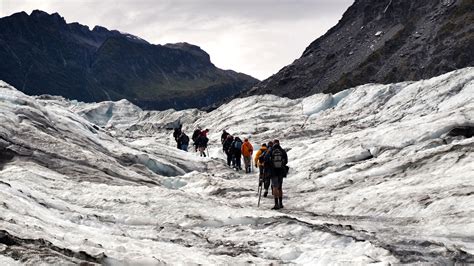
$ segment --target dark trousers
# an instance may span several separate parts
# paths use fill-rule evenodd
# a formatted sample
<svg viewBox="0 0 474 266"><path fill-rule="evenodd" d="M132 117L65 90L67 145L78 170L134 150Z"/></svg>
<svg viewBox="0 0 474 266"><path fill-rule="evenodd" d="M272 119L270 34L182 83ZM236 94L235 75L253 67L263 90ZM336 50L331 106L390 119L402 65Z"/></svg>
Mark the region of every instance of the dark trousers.
<svg viewBox="0 0 474 266"><path fill-rule="evenodd" d="M283 177L286 176L286 169L284 168L275 168L273 169L272 170L271 180L272 182L272 187L275 187L280 189L281 191L283 181Z"/></svg>
<svg viewBox="0 0 474 266"><path fill-rule="evenodd" d="M264 189L267 191L270 185L270 176L265 174L265 170L262 165L259 168L260 174L259 176L261 180L260 182L263 182Z"/></svg>
<svg viewBox="0 0 474 266"><path fill-rule="evenodd" d="M233 158L232 153L228 152L226 152L227 158L227 162L228 166L230 166L233 160Z"/></svg>
<svg viewBox="0 0 474 266"><path fill-rule="evenodd" d="M238 169L242 169L241 166L241 153L234 153L234 166Z"/></svg>

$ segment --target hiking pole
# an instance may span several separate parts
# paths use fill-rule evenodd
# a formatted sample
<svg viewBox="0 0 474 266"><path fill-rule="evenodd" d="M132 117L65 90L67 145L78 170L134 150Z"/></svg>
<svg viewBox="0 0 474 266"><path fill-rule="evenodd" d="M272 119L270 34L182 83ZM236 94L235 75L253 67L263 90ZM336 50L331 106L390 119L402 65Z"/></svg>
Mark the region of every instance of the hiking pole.
<svg viewBox="0 0 474 266"><path fill-rule="evenodd" d="M259 179L258 195L258 202L257 206L258 208L260 203L263 187L262 189L263 182L264 181Z"/></svg>

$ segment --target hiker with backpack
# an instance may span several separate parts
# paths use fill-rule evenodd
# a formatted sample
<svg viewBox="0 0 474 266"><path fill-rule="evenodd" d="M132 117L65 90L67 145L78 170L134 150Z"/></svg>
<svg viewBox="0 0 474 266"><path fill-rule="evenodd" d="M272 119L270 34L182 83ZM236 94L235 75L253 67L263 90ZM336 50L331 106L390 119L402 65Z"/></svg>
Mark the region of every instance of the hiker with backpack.
<svg viewBox="0 0 474 266"><path fill-rule="evenodd" d="M242 144L243 144L240 138L239 137L235 137L234 141L233 141L231 146L233 157L234 164L234 168L238 171L238 170L242 170L241 165L241 152Z"/></svg>
<svg viewBox="0 0 474 266"><path fill-rule="evenodd" d="M251 171L251 160L253 152L253 147L248 138L245 138L241 148L241 152L242 156L243 156L245 169L246 173L250 173Z"/></svg>
<svg viewBox="0 0 474 266"><path fill-rule="evenodd" d="M174 128L173 136L177 144L177 148L180 149L181 149L180 145L178 141L178 139L180 136L182 132L182 125L180 125L176 128Z"/></svg>
<svg viewBox="0 0 474 266"><path fill-rule="evenodd" d="M264 161L265 155L267 151L267 146L264 142L260 148L257 152L254 159L254 164L256 168L259 168L259 187L263 185L263 186L265 190L263 196L267 197L270 184L270 180L269 176L266 176L264 172Z"/></svg>
<svg viewBox="0 0 474 266"><path fill-rule="evenodd" d="M267 150L263 156L262 157L261 155L264 166L263 165L264 171L264 178L265 180L266 178L271 185L272 169L269 153L270 154L271 151L273 146L273 141L269 141L267 144ZM272 196L273 194L273 185L272 187Z"/></svg>
<svg viewBox="0 0 474 266"><path fill-rule="evenodd" d="M233 163L233 154L232 145L234 138L233 140L233 136L229 135L226 138L226 139L223 144L223 150L227 157L227 165L230 166L231 166L231 163Z"/></svg>
<svg viewBox="0 0 474 266"><path fill-rule="evenodd" d="M181 134L178 139L178 145L180 149L187 152L188 150L189 141L189 137L183 132L181 132Z"/></svg>
<svg viewBox="0 0 474 266"><path fill-rule="evenodd" d="M266 157L266 161L270 162L271 172L272 195L274 196L275 204L273 208L275 210L283 208L282 199L283 194L282 187L283 178L286 177L288 169L287 167L288 159L286 151L280 146L279 140L275 139L272 147L267 153Z"/></svg>
<svg viewBox="0 0 474 266"><path fill-rule="evenodd" d="M197 137L196 144L198 149L201 157L206 157L206 155L205 151L207 147L209 139L207 137L207 133L210 131L207 129L203 131L202 131L198 138Z"/></svg>
<svg viewBox="0 0 474 266"><path fill-rule="evenodd" d="M221 143L223 146L224 142L228 139L227 138L230 134L224 129L222 134L221 137Z"/></svg>
<svg viewBox="0 0 474 266"><path fill-rule="evenodd" d="M195 146L195 148L196 153L198 149L197 142L198 137L201 135L201 128L198 127L196 130L194 130L192 137L194 148Z"/></svg>

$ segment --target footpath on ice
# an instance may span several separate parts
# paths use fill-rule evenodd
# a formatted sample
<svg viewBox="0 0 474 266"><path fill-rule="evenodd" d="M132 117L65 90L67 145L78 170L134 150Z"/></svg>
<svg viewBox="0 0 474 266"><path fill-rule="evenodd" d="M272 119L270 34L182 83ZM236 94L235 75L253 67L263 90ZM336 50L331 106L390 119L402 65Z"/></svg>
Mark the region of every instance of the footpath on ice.
<svg viewBox="0 0 474 266"><path fill-rule="evenodd" d="M418 262L439 263L462 262L474 263L474 126L474 68L465 68L429 80L384 85L370 84L349 89L334 95L319 94L296 100L267 95L236 99L208 113L197 110L143 111L126 100L88 104L47 95L27 96L5 83L0 83L0 264L79 263L125 264L200 263L211 264L260 263L333 264L342 263L403 263ZM277 137L288 151L290 172L283 184L285 209L272 212L273 198L265 198L257 209L257 173L246 174L228 169L221 150L220 135L224 128L235 136L250 138L255 150L264 142ZM210 129L210 158L199 158L196 153L177 150L170 129L180 123L189 136L197 126Z"/></svg>

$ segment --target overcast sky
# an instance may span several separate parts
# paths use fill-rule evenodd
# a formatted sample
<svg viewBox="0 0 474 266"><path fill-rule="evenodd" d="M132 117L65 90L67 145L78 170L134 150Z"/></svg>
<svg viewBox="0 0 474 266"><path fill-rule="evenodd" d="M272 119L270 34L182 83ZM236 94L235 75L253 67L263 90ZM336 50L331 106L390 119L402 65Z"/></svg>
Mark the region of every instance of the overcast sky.
<svg viewBox="0 0 474 266"><path fill-rule="evenodd" d="M68 23L77 22L88 26L92 29L96 24L136 35L154 44L160 44L180 42L188 42L199 46L210 54L212 62L220 68L231 69L248 74L260 79L265 79L298 58L309 44L337 23L346 9L352 4L354 0L168 0L17 0L0 0L0 16L4 17L20 11L29 13L36 8L50 13L58 12Z"/></svg>

